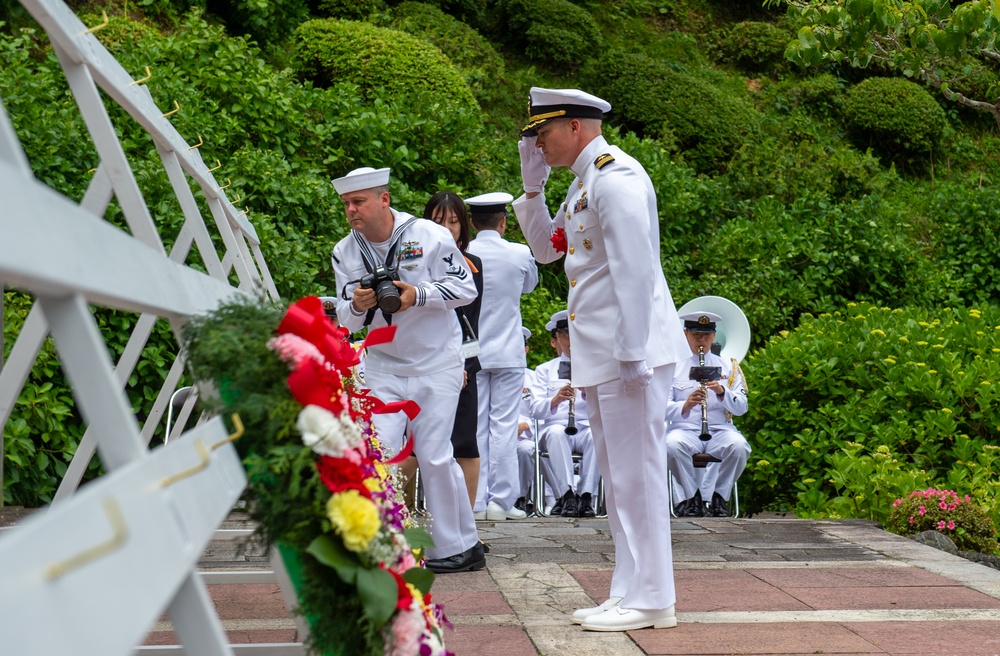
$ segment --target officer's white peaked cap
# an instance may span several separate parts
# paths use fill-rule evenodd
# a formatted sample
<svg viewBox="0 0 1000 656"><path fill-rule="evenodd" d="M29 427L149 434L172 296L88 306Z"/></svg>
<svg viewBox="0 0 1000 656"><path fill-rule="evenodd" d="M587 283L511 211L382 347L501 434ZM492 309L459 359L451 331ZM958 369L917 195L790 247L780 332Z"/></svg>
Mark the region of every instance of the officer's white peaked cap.
<svg viewBox="0 0 1000 656"><path fill-rule="evenodd" d="M551 89L532 87L529 93L529 123L522 129L521 136L536 136L538 128L548 122L557 118L592 118L601 119L605 113L611 110L610 103L594 95L575 89Z"/></svg>
<svg viewBox="0 0 1000 656"><path fill-rule="evenodd" d="M386 186L388 185L390 174L390 168L375 169L370 167L364 167L353 170L343 177L334 179L331 181L338 194L343 195L343 194L371 188Z"/></svg>

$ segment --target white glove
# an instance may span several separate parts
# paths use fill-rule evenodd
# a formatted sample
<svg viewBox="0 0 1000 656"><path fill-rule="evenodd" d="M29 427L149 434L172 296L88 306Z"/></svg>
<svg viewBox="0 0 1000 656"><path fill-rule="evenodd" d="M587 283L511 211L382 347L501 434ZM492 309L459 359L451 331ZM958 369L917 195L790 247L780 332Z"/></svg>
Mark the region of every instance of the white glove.
<svg viewBox="0 0 1000 656"><path fill-rule="evenodd" d="M628 393L640 391L648 386L653 377L653 373L647 366L645 360L638 361L619 361L619 375L624 384L625 391Z"/></svg>
<svg viewBox="0 0 1000 656"><path fill-rule="evenodd" d="M536 137L522 137L518 144L520 157L522 181L524 190L529 193L543 191L546 182L550 172L550 168L545 162L542 152L536 145Z"/></svg>

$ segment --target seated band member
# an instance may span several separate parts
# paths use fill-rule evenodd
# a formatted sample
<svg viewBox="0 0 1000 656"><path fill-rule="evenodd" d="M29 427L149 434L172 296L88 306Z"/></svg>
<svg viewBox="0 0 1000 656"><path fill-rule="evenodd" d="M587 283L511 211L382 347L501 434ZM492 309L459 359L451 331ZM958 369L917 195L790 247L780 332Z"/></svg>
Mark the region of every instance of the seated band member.
<svg viewBox="0 0 1000 656"><path fill-rule="evenodd" d="M678 517L729 516L728 504L733 485L744 469L751 449L746 439L732 423L732 416L745 415L748 405L745 379L736 361L728 361L710 351L716 335L716 325L722 318L710 312L694 312L682 316L684 332L693 355L685 362L679 363L665 417L668 424L666 439L669 469L682 493L683 500L676 504L675 513ZM719 378L706 383L704 390L697 381L688 378L688 371L700 364L699 349L703 349L705 367L720 367ZM705 477L706 493L702 493L692 458L694 453L709 453L721 461L709 463ZM702 440L702 403L707 399L707 431L712 439Z"/></svg>
<svg viewBox="0 0 1000 656"><path fill-rule="evenodd" d="M557 500L552 513L566 517L595 517L593 504L597 493L599 473L585 400L581 391L573 388L570 382L570 354L571 350L567 311L563 310L554 314L546 325L551 334L551 345L556 351L557 357L538 366L535 371L534 398L531 409L532 416L540 422L539 435L539 448L549 454L541 462L544 477L553 490ZM575 483L573 453L581 454L579 483Z"/></svg>

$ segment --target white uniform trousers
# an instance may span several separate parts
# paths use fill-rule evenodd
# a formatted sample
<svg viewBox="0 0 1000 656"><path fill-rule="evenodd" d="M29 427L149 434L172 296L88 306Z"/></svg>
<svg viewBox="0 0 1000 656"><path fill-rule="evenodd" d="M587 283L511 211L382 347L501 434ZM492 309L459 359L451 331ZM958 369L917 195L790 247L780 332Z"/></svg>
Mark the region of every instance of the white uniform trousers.
<svg viewBox="0 0 1000 656"><path fill-rule="evenodd" d="M527 498L529 492L534 482L534 460L535 446L534 439L518 439L516 446L516 451L518 464L519 482L518 496Z"/></svg>
<svg viewBox="0 0 1000 656"><path fill-rule="evenodd" d="M483 369L476 374L479 398L477 437L480 456L480 474L475 507L476 511L484 511L490 501L496 502L505 510L509 510L517 500L518 466L516 453L517 429L524 383L524 368Z"/></svg>
<svg viewBox="0 0 1000 656"><path fill-rule="evenodd" d="M594 443L590 428L581 426L575 435L567 435L563 426L559 425L542 427L539 443L541 450L548 453L548 458L540 458L545 479L554 492L557 499L561 497L570 489L577 494L589 493L596 498L600 474L594 447ZM575 484L573 453L581 454L579 486Z"/></svg>
<svg viewBox="0 0 1000 656"><path fill-rule="evenodd" d="M368 370L367 377L373 395L385 402L411 399L420 405L421 411L408 425L414 440L414 452L418 461L427 509L431 517L429 531L436 545L426 550L427 559L445 558L461 553L475 545L479 539L472 510L465 502L468 496L463 473L454 458L451 437L464 368L457 366L435 374L407 377ZM401 413L373 415L373 420L386 459L399 452L407 425L407 415Z"/></svg>
<svg viewBox="0 0 1000 656"><path fill-rule="evenodd" d="M665 609L675 604L676 596L674 582L669 514L662 505L667 496L667 458L663 438L663 409L669 397L673 380L674 364L654 368L651 383L640 392L626 393L620 379L586 388L589 419L600 469L604 477L606 501L611 531L615 546L615 566L609 595L623 597L622 608L649 610Z"/></svg>
<svg viewBox="0 0 1000 656"><path fill-rule="evenodd" d="M713 493L717 492L728 502L734 484L745 468L751 449L747 441L739 431L725 426L711 426L709 431L713 438L705 442L699 439L700 429L682 428L672 428L667 431L666 440L669 470L675 479L675 495L683 494L682 500L692 498L698 489L702 490L703 501L711 501ZM721 462L709 464L700 477L693 464L692 455L703 451L719 458Z"/></svg>

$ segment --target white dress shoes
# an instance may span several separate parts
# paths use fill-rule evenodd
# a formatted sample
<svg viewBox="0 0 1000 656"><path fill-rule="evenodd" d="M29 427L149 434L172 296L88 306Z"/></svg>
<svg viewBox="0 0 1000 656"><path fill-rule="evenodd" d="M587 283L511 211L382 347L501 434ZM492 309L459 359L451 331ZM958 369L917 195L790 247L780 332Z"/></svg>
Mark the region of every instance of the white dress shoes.
<svg viewBox="0 0 1000 656"><path fill-rule="evenodd" d="M656 610L643 610L622 608L619 604L605 611L588 617L583 621L582 626L583 630L600 631L628 631L651 627L661 629L676 627L677 623L673 606L666 609Z"/></svg>
<svg viewBox="0 0 1000 656"><path fill-rule="evenodd" d="M572 615L572 622L575 624L582 624L587 618L601 613L612 608L616 607L621 603L622 597L610 597L609 599L598 606L579 609L574 611Z"/></svg>
<svg viewBox="0 0 1000 656"><path fill-rule="evenodd" d="M490 501L487 506L485 514L485 519L489 521L500 521L508 519L523 519L527 517L527 513L515 507L505 510L498 502Z"/></svg>

